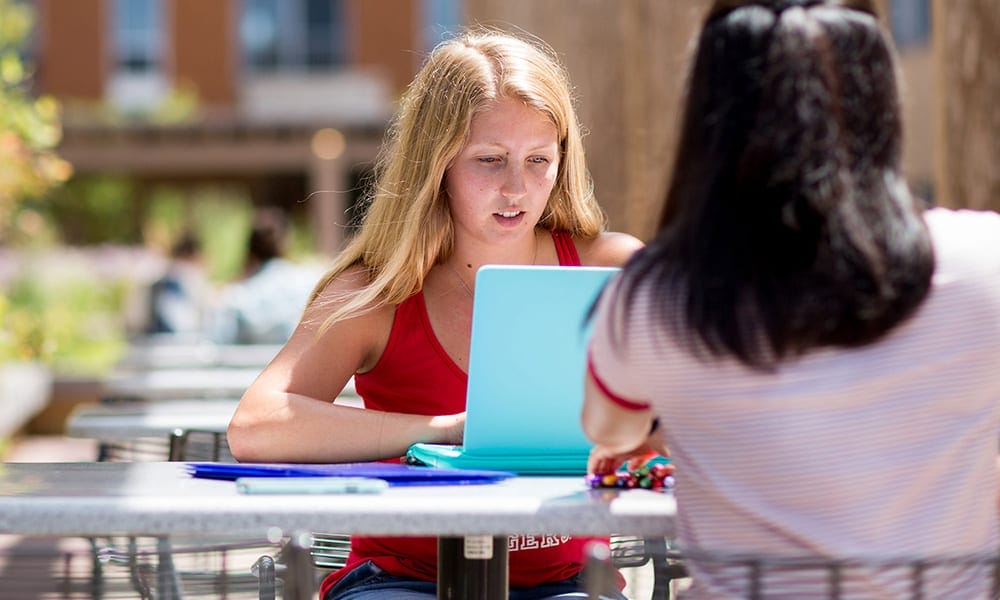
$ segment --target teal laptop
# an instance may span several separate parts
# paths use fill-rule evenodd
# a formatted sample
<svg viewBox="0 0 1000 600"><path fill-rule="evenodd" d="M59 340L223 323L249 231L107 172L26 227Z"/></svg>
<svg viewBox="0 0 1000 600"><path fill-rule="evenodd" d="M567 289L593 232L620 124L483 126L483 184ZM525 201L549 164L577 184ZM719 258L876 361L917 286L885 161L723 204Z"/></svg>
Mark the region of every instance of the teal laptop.
<svg viewBox="0 0 1000 600"><path fill-rule="evenodd" d="M521 474L584 475L591 446L580 425L588 336L587 311L617 268L534 266L489 266L480 267L476 280L470 347L466 421L462 445L416 444L407 451L407 462L452 468L502 470Z"/></svg>

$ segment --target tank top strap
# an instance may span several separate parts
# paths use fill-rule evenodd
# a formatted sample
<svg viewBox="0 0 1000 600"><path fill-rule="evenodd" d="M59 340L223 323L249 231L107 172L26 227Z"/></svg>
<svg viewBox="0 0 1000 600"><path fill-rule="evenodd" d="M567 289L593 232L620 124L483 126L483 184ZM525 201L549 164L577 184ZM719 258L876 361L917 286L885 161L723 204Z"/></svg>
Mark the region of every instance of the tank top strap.
<svg viewBox="0 0 1000 600"><path fill-rule="evenodd" d="M552 237L557 255L561 266L580 266L581 263L577 249L570 234L562 231L551 231Z"/></svg>

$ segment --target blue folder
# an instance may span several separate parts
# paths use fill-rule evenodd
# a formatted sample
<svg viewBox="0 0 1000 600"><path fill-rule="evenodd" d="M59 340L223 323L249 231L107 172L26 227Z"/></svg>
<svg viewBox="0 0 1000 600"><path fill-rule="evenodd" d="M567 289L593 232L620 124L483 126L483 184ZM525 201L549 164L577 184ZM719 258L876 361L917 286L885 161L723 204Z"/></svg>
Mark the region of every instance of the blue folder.
<svg viewBox="0 0 1000 600"><path fill-rule="evenodd" d="M391 463L365 462L359 463L324 464L274 463L189 463L185 466L193 477L233 481L243 477L354 477L375 478L387 481L390 486L487 484L514 477L515 473L492 470L469 470L430 468Z"/></svg>

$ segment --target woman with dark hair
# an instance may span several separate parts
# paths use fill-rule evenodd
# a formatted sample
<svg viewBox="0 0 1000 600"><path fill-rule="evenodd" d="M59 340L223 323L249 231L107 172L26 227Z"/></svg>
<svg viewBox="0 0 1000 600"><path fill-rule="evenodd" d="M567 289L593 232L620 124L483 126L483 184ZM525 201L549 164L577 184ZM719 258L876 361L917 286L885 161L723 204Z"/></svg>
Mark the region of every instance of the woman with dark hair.
<svg viewBox="0 0 1000 600"><path fill-rule="evenodd" d="M583 424L596 446L590 468L600 474L651 448L670 452L676 465L679 543L688 554L748 553L760 557L923 557L997 551L997 436L1000 420L1000 215L924 208L911 195L900 171L901 123L894 52L869 0L734 1L718 0L710 11L700 36L689 80L678 156L657 237L631 259L596 307ZM714 571L692 558L693 598L744 597L746 571ZM986 597L984 568L928 570L937 597ZM897 597L910 572L863 570L844 573L845 588L864 597ZM808 585L825 583L826 572L797 581L796 597L810 597ZM766 589L786 583L779 575Z"/></svg>

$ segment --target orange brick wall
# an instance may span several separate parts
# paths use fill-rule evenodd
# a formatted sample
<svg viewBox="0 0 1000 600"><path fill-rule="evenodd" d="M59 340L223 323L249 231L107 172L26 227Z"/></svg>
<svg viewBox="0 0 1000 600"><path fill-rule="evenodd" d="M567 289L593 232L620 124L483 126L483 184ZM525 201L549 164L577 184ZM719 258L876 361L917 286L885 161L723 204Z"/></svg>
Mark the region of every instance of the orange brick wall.
<svg viewBox="0 0 1000 600"><path fill-rule="evenodd" d="M420 47L417 28L420 19L418 0L394 0L390 2L362 0L346 0L344 4L351 44L349 59L362 67L377 67L387 74L395 92L400 92L409 84L423 58L422 53L414 50Z"/></svg>
<svg viewBox="0 0 1000 600"><path fill-rule="evenodd" d="M37 66L37 79L40 91L66 98L98 99L102 97L108 58L107 43L102 34L106 30L107 15L103 0L40 0L37 4L39 56L41 61Z"/></svg>

